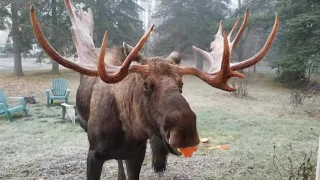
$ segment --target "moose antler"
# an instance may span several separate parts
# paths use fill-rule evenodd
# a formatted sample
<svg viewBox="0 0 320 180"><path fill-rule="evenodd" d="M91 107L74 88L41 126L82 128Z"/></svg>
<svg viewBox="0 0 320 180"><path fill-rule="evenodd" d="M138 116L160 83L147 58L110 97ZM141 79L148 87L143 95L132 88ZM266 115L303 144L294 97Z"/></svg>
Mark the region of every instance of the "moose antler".
<svg viewBox="0 0 320 180"><path fill-rule="evenodd" d="M237 63L230 63L230 60L232 52L240 38L244 30L248 20L248 10L247 8L245 15L242 25L234 39L231 41L230 39L238 24L240 19L237 20L230 33L228 36L225 32L222 35L223 28L222 21L220 21L219 28L215 39L211 44L210 49L212 49L212 52L208 52L194 46L192 47L204 56L209 61L210 65L208 72L205 72L193 67L179 67L181 75L185 75L187 74L194 75L201 79L210 85L217 88L228 91L232 91L237 90L230 87L225 83L232 77L239 77L243 79L244 75L234 70L244 69L254 65L262 59L267 53L270 48L272 43L275 38L279 25L279 21L278 16L276 16L273 28L265 44L261 50L257 54L250 58L244 61Z"/></svg>
<svg viewBox="0 0 320 180"><path fill-rule="evenodd" d="M133 72L137 72L141 74L141 75L145 75L148 71L148 66L144 65L134 65L130 66L135 55L139 52L143 45L147 40L154 26L152 26L147 32L140 40L137 45L130 53L125 60L122 65L119 69L115 74L108 74L107 70L105 69L105 65L104 58L106 49L107 39L108 33L106 32L104 36L100 52L98 63L98 72L100 76L101 80L102 80L107 83L115 83L120 81L124 78L125 78L127 74Z"/></svg>
<svg viewBox="0 0 320 180"><path fill-rule="evenodd" d="M233 91L236 89L229 87L226 83L229 78L236 76L237 77L243 78L245 76L239 72L235 72L230 69L230 55L229 46L226 33L224 32L223 40L224 44L223 55L222 59L221 68L220 70L216 75L205 72L193 67L179 67L180 75L184 75L188 74L196 76L204 81L208 84L214 87L228 91Z"/></svg>
<svg viewBox="0 0 320 180"><path fill-rule="evenodd" d="M217 72L220 68L222 59L221 58L223 51L223 35L222 37L223 26L222 21L220 21L218 31L213 42L211 42L210 49L213 51L209 52L205 51L195 46L192 48L200 53L208 60L209 64L209 68L208 72L213 73L213 72ZM230 50L230 54L232 54L232 51L235 47L240 39L241 36L245 28L248 21L248 9L246 9L246 11L244 19L242 24L238 32L233 41L231 41L231 37L237 27L240 20L240 18L238 18L238 19L234 25L227 38L228 40Z"/></svg>
<svg viewBox="0 0 320 180"><path fill-rule="evenodd" d="M213 51L209 52L205 51L193 45L193 49L197 51L203 55L209 62L209 68L208 72L213 73L219 71L221 64L222 59L221 58L223 51L223 34L222 36L223 26L222 21L220 21L218 31L213 42L211 42L210 49ZM246 10L243 22L240 28L233 41L231 41L231 37L234 32L239 24L240 18L238 18L227 38L228 40L230 50L230 54L232 55L232 51L235 47L240 39L241 36L244 31L245 28L248 21L248 9L246 9Z"/></svg>
<svg viewBox="0 0 320 180"><path fill-rule="evenodd" d="M89 7L87 12L80 10L79 12L75 12L70 0L65 0L65 5L67 10L69 14L72 25L72 38L75 46L77 50L79 59L79 63L75 63L66 59L57 52L50 44L45 37L42 31L33 6L31 6L30 11L30 18L34 33L37 39L44 50L53 60L57 62L63 66L85 75L92 76L100 76L103 81L107 83L115 83L121 81L129 73L135 72L138 73L143 74L147 72L146 66L140 65L136 65L130 66L131 62L147 40L152 31L154 26L150 28L126 58L122 66L104 65L104 59L107 37L107 32L103 41L99 57L95 52L95 47L92 39L94 23L92 10ZM97 65L97 60L100 62Z"/></svg>

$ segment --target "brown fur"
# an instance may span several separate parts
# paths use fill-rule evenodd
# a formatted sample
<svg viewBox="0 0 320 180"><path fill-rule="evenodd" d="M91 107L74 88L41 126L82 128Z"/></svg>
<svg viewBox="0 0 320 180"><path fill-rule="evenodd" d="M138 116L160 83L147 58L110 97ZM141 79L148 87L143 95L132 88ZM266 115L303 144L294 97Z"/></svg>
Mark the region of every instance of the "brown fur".
<svg viewBox="0 0 320 180"><path fill-rule="evenodd" d="M182 79L178 71L177 66L171 66L180 59L175 53L172 59L169 55L167 59L159 57L147 58L141 54L136 57L136 62L142 62L149 66L149 74L145 77L135 73L129 75L120 82L113 84L106 84L100 78L83 76L78 89L76 102L79 113L82 120L82 125L88 134L89 148L87 167L87 175L88 179L99 179L104 161L111 159L125 160L127 167L127 174L129 179L139 179L140 169L144 158L147 139L153 138L150 142L153 153L153 161L152 165L156 172L160 172L166 170L166 159L169 152L177 154L174 148L193 146L198 144L199 140L196 128L196 117L181 94L182 84ZM112 48L104 59L109 63L113 64L119 62L123 62L130 49L124 48ZM119 170L119 177L123 177L120 172L121 168Z"/></svg>

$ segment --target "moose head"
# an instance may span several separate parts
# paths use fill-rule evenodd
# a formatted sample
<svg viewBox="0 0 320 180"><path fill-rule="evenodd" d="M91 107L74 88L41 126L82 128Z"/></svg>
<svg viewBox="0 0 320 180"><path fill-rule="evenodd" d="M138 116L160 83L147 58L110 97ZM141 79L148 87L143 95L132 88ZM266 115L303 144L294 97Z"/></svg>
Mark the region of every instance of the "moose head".
<svg viewBox="0 0 320 180"><path fill-rule="evenodd" d="M46 53L55 61L62 65L79 73L83 76L77 94L77 107L80 115L84 122L84 128L87 132L90 146L88 156L87 173L88 179L100 179L103 162L109 159L118 159L122 167L122 159L126 160L129 179L139 179L140 168L144 158L146 141L154 136L156 140L151 142L153 153L153 166L156 171L164 171L168 152L178 154L176 149L180 150L199 145L199 139L196 124L196 115L191 109L188 103L182 95L183 84L182 77L186 75L194 75L211 86L226 91L235 91L227 83L230 78L235 77L243 78L244 75L236 71L252 66L261 60L267 53L276 35L279 24L278 16L276 16L273 28L263 48L253 57L238 63L230 63L232 51L236 46L244 30L248 20L248 10L247 10L241 27L231 42L231 37L236 29L240 19L236 22L229 35L223 32L222 21L215 39L211 44L212 52L207 52L194 46L193 48L205 56L210 61L210 67L208 71L203 71L194 67L180 66L181 58L178 52L173 52L167 57L146 57L140 51L155 26L150 27L134 48L124 42L123 47L115 47L107 49L108 32L105 33L99 53L97 53L92 39L94 23L92 10L75 12L70 0L64 1L72 23L72 37L79 59L79 63L72 62L60 55L49 43L43 34L36 16L34 6L30 10L30 16L35 36Z"/></svg>

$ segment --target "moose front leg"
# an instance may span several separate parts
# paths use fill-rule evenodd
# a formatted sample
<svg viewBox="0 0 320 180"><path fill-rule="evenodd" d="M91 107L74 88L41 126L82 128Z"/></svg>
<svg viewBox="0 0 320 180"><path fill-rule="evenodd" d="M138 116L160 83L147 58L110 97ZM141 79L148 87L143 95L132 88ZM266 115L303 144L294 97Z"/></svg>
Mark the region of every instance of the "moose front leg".
<svg viewBox="0 0 320 180"><path fill-rule="evenodd" d="M126 177L124 169L122 160L117 160L118 164L118 180L126 180Z"/></svg>
<svg viewBox="0 0 320 180"><path fill-rule="evenodd" d="M146 144L144 144L136 150L135 151L134 155L130 158L126 160L125 159L127 170L127 172L128 180L139 180L139 178L141 167L145 157L146 149Z"/></svg>
<svg viewBox="0 0 320 180"><path fill-rule="evenodd" d="M87 180L100 180L101 173L102 171L103 165L105 161L106 160L101 157L97 156L96 151L90 150L89 150L87 158Z"/></svg>

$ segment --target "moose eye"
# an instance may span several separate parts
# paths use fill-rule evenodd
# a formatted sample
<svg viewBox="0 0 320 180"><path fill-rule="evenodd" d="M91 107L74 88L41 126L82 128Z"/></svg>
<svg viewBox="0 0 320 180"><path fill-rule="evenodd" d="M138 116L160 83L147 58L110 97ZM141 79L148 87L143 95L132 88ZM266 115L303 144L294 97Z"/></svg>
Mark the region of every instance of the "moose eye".
<svg viewBox="0 0 320 180"><path fill-rule="evenodd" d="M145 82L143 85L144 86L144 90L149 90L150 88L148 84L148 83Z"/></svg>
<svg viewBox="0 0 320 180"><path fill-rule="evenodd" d="M144 90L144 94L147 96L148 96L151 94L151 90L152 88L150 84L149 86L149 84L145 82L143 85Z"/></svg>

